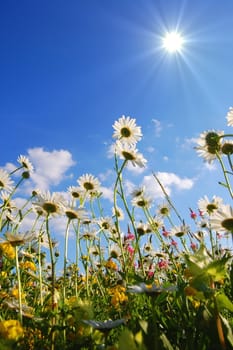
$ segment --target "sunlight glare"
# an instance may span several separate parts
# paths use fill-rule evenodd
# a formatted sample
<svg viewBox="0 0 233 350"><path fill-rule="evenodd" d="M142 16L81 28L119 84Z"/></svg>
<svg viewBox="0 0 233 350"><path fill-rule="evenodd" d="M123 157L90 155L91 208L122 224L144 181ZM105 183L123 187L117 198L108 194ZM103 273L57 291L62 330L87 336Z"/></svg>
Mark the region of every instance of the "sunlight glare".
<svg viewBox="0 0 233 350"><path fill-rule="evenodd" d="M177 32L170 32L166 34L166 35L163 39L163 46L167 51L172 53L173 52L177 52L181 51L183 44L184 41L181 35Z"/></svg>

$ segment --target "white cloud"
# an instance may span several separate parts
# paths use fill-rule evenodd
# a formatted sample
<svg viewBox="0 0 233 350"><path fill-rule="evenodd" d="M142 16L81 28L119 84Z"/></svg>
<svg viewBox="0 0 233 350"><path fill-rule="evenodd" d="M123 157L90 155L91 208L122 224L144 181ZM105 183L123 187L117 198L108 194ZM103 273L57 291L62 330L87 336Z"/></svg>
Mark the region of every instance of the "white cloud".
<svg viewBox="0 0 233 350"><path fill-rule="evenodd" d="M156 175L162 184L167 194L170 196L173 189L182 190L188 190L192 188L194 184L194 180L189 178L181 178L177 175L174 173L162 172L158 172ZM163 191L157 182L153 175L148 175L143 178L142 186L143 185L144 185L148 194L153 197L160 198L164 197Z"/></svg>
<svg viewBox="0 0 233 350"><path fill-rule="evenodd" d="M152 153L156 150L155 149L153 146L149 146L146 150L148 151L146 152Z"/></svg>
<svg viewBox="0 0 233 350"><path fill-rule="evenodd" d="M155 130L155 135L156 137L160 137L160 134L162 130L162 126L160 121L156 119L152 119L153 124L154 122Z"/></svg>
<svg viewBox="0 0 233 350"><path fill-rule="evenodd" d="M41 147L37 148L33 148L28 150L28 154L30 159L34 165L35 169L34 173L32 173L31 178L35 186L42 190L48 190L51 185L57 185L63 180L66 173L75 163L70 152L66 150L54 150L50 152L45 150Z"/></svg>
<svg viewBox="0 0 233 350"><path fill-rule="evenodd" d="M111 202L113 202L114 195L113 194L113 189L114 188L110 187L101 186L101 189L100 189L102 193L102 198L109 200Z"/></svg>

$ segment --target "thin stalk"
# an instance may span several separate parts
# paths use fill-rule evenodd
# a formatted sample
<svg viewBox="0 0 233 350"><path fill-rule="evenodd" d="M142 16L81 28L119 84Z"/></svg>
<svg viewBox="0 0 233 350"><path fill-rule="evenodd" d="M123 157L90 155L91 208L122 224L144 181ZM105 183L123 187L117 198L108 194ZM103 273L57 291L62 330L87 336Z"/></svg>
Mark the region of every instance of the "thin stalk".
<svg viewBox="0 0 233 350"><path fill-rule="evenodd" d="M216 155L220 163L224 176L226 184L226 186L229 192L232 199L233 199L233 194L229 180L227 174L227 169L226 171L225 166L222 159L220 155L216 152Z"/></svg>
<svg viewBox="0 0 233 350"><path fill-rule="evenodd" d="M19 311L19 320L22 325L23 325L23 320L22 303L22 289L21 282L20 269L18 255L18 246L15 246L15 253L16 271L17 277L18 289L18 293Z"/></svg>

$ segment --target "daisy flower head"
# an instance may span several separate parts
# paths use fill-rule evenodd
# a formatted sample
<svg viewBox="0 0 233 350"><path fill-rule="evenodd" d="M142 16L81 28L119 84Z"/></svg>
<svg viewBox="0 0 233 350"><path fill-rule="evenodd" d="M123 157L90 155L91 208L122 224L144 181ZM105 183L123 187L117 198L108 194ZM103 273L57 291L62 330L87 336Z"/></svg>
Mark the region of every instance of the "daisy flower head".
<svg viewBox="0 0 233 350"><path fill-rule="evenodd" d="M218 232L228 232L233 233L233 210L231 206L229 205L222 205L220 209L216 211L210 219L210 223L211 229L212 229Z"/></svg>
<svg viewBox="0 0 233 350"><path fill-rule="evenodd" d="M141 186L143 187L136 188L132 191L131 195L134 199L134 197L139 197L145 193L145 186Z"/></svg>
<svg viewBox="0 0 233 350"><path fill-rule="evenodd" d="M99 192L100 187L100 183L98 179L91 174L85 174L80 177L79 178L77 181L81 189L82 189L87 192Z"/></svg>
<svg viewBox="0 0 233 350"><path fill-rule="evenodd" d="M135 197L131 200L132 206L137 207L146 208L150 208L152 204L152 199L149 197L145 195L141 195L143 196Z"/></svg>
<svg viewBox="0 0 233 350"><path fill-rule="evenodd" d="M204 198L199 199L198 203L198 207L200 211L204 214L206 214L210 215L217 211L217 210L221 208L222 204L222 200L223 201L221 197L213 196L212 200L210 201L207 196L202 197Z"/></svg>
<svg viewBox="0 0 233 350"><path fill-rule="evenodd" d="M13 187L12 188L13 183L13 179L12 181L8 173L8 171L7 173L4 169L0 169L0 190L4 190L10 192L12 191Z"/></svg>
<svg viewBox="0 0 233 350"><path fill-rule="evenodd" d="M17 160L18 163L29 172L33 172L34 168L32 164L26 156L20 155Z"/></svg>
<svg viewBox="0 0 233 350"><path fill-rule="evenodd" d="M70 207L66 206L68 207L64 207L63 212L64 210L64 213L69 220L75 220L73 219L79 220L83 220L87 218L87 212L82 208L74 208Z"/></svg>
<svg viewBox="0 0 233 350"><path fill-rule="evenodd" d="M145 223L141 222L137 224L136 227L137 234L140 236L142 236L148 233L151 233L152 231L151 225L149 223Z"/></svg>
<svg viewBox="0 0 233 350"><path fill-rule="evenodd" d="M163 216L161 217L166 217L170 215L171 207L168 203L163 203L159 205L158 204L157 211L158 215Z"/></svg>
<svg viewBox="0 0 233 350"><path fill-rule="evenodd" d="M121 159L132 162L133 166L137 166L142 168L146 166L147 161L143 156L142 154L138 152L135 145L131 145L122 143L120 141L116 141L115 147L115 151L116 155L120 157L120 159Z"/></svg>
<svg viewBox="0 0 233 350"><path fill-rule="evenodd" d="M79 199L84 197L84 190L77 186L69 186L68 188L68 192L72 197L74 199Z"/></svg>
<svg viewBox="0 0 233 350"><path fill-rule="evenodd" d="M199 156L203 157L205 161L210 163L216 159L216 153L220 154L221 152L221 138L224 134L224 132L222 131L216 131L212 130L214 131L208 131L201 133L199 138L197 141L197 146L195 147Z"/></svg>
<svg viewBox="0 0 233 350"><path fill-rule="evenodd" d="M113 227L113 223L112 218L108 217L105 217L101 218L96 221L102 231L111 231L112 227Z"/></svg>
<svg viewBox="0 0 233 350"><path fill-rule="evenodd" d="M188 226L184 224L183 224L179 226L176 226L172 227L170 232L172 237L173 236L181 237L188 233L190 230L189 226Z"/></svg>
<svg viewBox="0 0 233 350"><path fill-rule="evenodd" d="M233 126L233 107L230 107L226 117L227 121L227 125L229 126Z"/></svg>
<svg viewBox="0 0 233 350"><path fill-rule="evenodd" d="M55 192L51 194L48 190L47 192L41 194L37 196L37 201L33 203L33 204L36 210L37 209L41 210L42 216L45 212L46 214L47 215L58 215L63 213L64 203L64 199L61 195L61 194Z"/></svg>
<svg viewBox="0 0 233 350"><path fill-rule="evenodd" d="M34 232L27 231L23 233L16 233L9 231L5 233L5 235L7 242L11 243L12 246L16 246L23 245L34 240L38 238L36 233Z"/></svg>
<svg viewBox="0 0 233 350"><path fill-rule="evenodd" d="M112 244L114 245L111 245L109 249L109 253L112 258L118 259L121 255L121 251L120 247L116 244Z"/></svg>
<svg viewBox="0 0 233 350"><path fill-rule="evenodd" d="M124 115L118 119L119 120L114 122L113 129L114 129L113 138L117 139L124 143L131 144L129 145L135 144L139 141L141 140L142 136L141 127L137 126L136 123L135 119L129 117L125 117Z"/></svg>
<svg viewBox="0 0 233 350"><path fill-rule="evenodd" d="M117 217L118 220L124 220L124 214L123 210L119 207L113 207L112 209L112 213L113 217Z"/></svg>

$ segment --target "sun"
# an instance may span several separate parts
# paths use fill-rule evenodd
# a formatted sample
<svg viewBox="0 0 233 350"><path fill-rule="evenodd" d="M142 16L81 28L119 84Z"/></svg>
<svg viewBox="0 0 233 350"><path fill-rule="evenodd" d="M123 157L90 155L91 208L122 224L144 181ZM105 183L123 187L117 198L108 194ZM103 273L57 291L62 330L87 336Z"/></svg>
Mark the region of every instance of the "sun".
<svg viewBox="0 0 233 350"><path fill-rule="evenodd" d="M173 31L174 32L168 32L164 38L163 39L163 48L169 52L173 53L174 52L180 52L183 46L184 40L181 35L177 32Z"/></svg>

